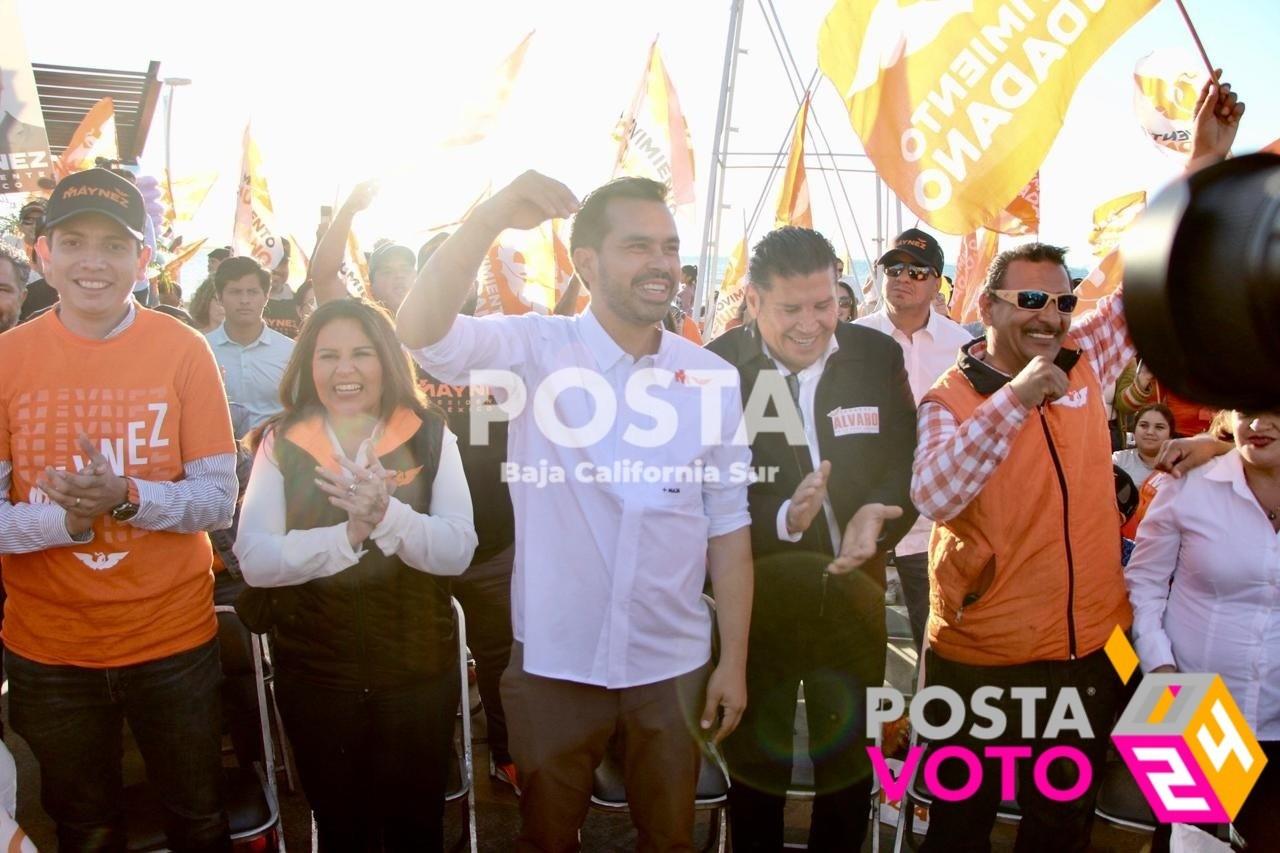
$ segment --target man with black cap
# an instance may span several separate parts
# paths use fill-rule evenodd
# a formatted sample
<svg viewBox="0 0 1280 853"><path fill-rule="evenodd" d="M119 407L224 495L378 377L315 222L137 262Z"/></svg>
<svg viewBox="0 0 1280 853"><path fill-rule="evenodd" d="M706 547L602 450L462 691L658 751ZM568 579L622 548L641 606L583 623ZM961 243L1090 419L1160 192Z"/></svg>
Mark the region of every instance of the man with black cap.
<svg viewBox="0 0 1280 853"><path fill-rule="evenodd" d="M205 532L230 525L237 489L232 432L215 362L201 335L171 317L138 308L132 297L133 283L144 276L150 253L143 245L146 215L141 195L131 183L101 168L72 174L56 185L48 205L45 231L35 246L60 303L29 323L0 336L0 546L8 598L3 631L12 723L41 764L42 804L55 821L62 850L125 848L121 786L122 723L127 719L164 809L170 847L186 851L231 849L221 792L219 661L212 601L211 548Z"/></svg>
<svg viewBox="0 0 1280 853"><path fill-rule="evenodd" d="M931 309L940 286L945 254L936 240L923 230L912 228L896 236L891 247L876 264L884 273L883 299L878 311L854 321L892 337L902 348L912 395L917 404L937 379L955 363L960 347L969 342L970 336L960 325ZM921 648L929 609L928 586L928 542L932 521L922 515L895 548L895 563L917 651Z"/></svg>

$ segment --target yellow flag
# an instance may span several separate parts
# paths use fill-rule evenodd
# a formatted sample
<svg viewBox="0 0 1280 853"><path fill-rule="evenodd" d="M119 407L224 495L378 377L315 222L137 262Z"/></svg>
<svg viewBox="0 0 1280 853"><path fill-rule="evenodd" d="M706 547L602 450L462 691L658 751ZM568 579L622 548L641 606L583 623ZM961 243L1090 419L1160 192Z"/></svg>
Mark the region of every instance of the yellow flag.
<svg viewBox="0 0 1280 853"><path fill-rule="evenodd" d="M1110 200L1096 208L1093 213L1093 226L1089 239L1095 256L1101 257L1112 251L1118 244L1123 233L1127 228L1145 208L1146 194L1143 190L1123 195Z"/></svg>
<svg viewBox="0 0 1280 853"><path fill-rule="evenodd" d="M1038 169L1059 131L1076 85L1102 53L1158 0L1056 0L920 0L906 5L899 0L836 0L819 34L819 65L844 99L854 129L881 176L920 218L944 233L965 234L992 220Z"/></svg>
<svg viewBox="0 0 1280 853"><path fill-rule="evenodd" d="M291 244L291 249L289 257L289 272L287 281L300 284L305 281L309 273L309 258L303 250L301 244L296 237L290 235L286 238Z"/></svg>
<svg viewBox="0 0 1280 853"><path fill-rule="evenodd" d="M1134 109L1140 124L1149 139L1164 152L1183 157L1190 155L1195 103L1208 75L1195 59L1185 52L1172 50L1157 50L1140 59L1134 71Z"/></svg>
<svg viewBox="0 0 1280 853"><path fill-rule="evenodd" d="M1074 313L1077 317L1095 308L1098 300L1116 290L1123 279L1123 261L1119 248L1114 248L1100 260L1098 265L1082 281L1075 291L1080 300Z"/></svg>
<svg viewBox="0 0 1280 853"><path fill-rule="evenodd" d="M651 178L667 185L669 189L669 204L673 209L694 204L694 155L687 126L674 87L666 70L656 40L651 45L644 75L628 112L620 119L615 135L619 145L613 173L614 177L627 175Z"/></svg>
<svg viewBox="0 0 1280 853"><path fill-rule="evenodd" d="M953 283L953 293L951 301L950 315L955 321L963 324L980 320L978 299L985 284L988 269L999 251L999 233L984 229L980 229L963 237L956 263L956 273Z"/></svg>
<svg viewBox="0 0 1280 853"><path fill-rule="evenodd" d="M992 222L987 224L988 229L1010 236L1021 236L1039 231L1040 202L1040 189L1039 172L1037 171L1032 179Z"/></svg>
<svg viewBox="0 0 1280 853"><path fill-rule="evenodd" d="M732 251L725 276L720 284L714 313L708 334L703 336L708 340L717 337L735 325L744 300L747 280L746 276L748 265L747 238L745 234Z"/></svg>
<svg viewBox="0 0 1280 853"><path fill-rule="evenodd" d="M786 170L779 198L775 226L779 228L790 225L799 227L813 228L812 215L804 159L805 133L810 100L807 93L796 121Z"/></svg>
<svg viewBox="0 0 1280 853"><path fill-rule="evenodd" d="M166 228L173 228L177 223L190 221L198 211L220 174L216 171L209 171L186 177L169 180L167 174L163 174L160 183L164 208L163 221Z"/></svg>
<svg viewBox="0 0 1280 853"><path fill-rule="evenodd" d="M267 181L262 169L261 154L251 135L251 129L247 124L243 139L243 155L233 234L233 249L237 255L250 255L268 270L274 269L283 259L282 235L277 232Z"/></svg>
<svg viewBox="0 0 1280 853"><path fill-rule="evenodd" d="M201 239L189 245L184 246L179 253L172 258L163 268L163 276L170 281L177 282L179 278L179 272L182 266L196 254L207 241L207 237Z"/></svg>
<svg viewBox="0 0 1280 853"><path fill-rule="evenodd" d="M55 178L60 180L70 174L95 167L97 158L118 159L118 152L114 106L111 97L104 97L93 106L78 126L65 150L54 165Z"/></svg>
<svg viewBox="0 0 1280 853"><path fill-rule="evenodd" d="M496 124L499 116L509 100L534 32L530 31L498 67L491 81L482 88L480 99L465 109L458 130L444 141L445 147L460 147L476 143L486 138Z"/></svg>

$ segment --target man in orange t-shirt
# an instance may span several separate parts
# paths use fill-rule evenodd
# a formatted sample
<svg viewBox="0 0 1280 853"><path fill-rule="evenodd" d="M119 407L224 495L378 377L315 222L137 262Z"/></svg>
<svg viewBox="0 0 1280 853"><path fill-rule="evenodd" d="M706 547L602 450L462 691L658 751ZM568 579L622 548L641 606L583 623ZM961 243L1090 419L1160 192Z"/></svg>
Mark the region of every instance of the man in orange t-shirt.
<svg viewBox="0 0 1280 853"><path fill-rule="evenodd" d="M230 850L228 826L221 796L219 684L221 680L212 601L211 548L204 532L229 525L236 495L235 456L229 416L212 353L200 334L164 314L138 309L131 296L133 282L143 277L150 252L142 246L145 213L141 196L127 179L98 168L69 176L57 185L48 203L45 235L35 244L50 283L61 295L57 308L0 337L0 508L0 543L7 593L3 634L12 726L28 742L41 767L41 802L56 822L61 849L124 849L121 791L122 722L128 720L168 819L169 845L183 851Z"/></svg>

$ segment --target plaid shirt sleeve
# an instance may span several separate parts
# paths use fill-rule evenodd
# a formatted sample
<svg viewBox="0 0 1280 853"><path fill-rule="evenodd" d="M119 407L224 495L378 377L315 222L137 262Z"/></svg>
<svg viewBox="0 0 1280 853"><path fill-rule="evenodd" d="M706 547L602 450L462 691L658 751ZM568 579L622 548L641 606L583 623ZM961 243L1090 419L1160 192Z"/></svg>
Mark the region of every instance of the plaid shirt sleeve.
<svg viewBox="0 0 1280 853"><path fill-rule="evenodd" d="M981 404L970 418L960 424L950 411L937 402L925 402L918 409L918 444L914 455L911 499L921 514L936 521L946 521L958 515L979 492L1008 453L1013 440L1031 412L1020 403L1010 386L1006 385Z"/></svg>
<svg viewBox="0 0 1280 853"><path fill-rule="evenodd" d="M1079 323L1072 326L1071 333L1092 365L1104 388L1113 385L1137 351L1130 338L1123 310L1123 285L1099 301L1095 310L1082 317Z"/></svg>

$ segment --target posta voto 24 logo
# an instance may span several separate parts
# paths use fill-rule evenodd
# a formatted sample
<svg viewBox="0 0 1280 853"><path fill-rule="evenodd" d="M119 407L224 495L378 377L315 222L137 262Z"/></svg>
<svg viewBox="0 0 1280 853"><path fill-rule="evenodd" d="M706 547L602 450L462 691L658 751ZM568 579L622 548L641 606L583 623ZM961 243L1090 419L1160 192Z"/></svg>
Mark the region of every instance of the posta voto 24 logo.
<svg viewBox="0 0 1280 853"><path fill-rule="evenodd" d="M1111 738L1159 821L1167 823L1227 823L1234 819L1267 762L1254 735L1219 674L1148 673L1113 728ZM880 747L867 747L873 769L889 800L900 799L917 770L924 773L924 788L941 801L960 801L975 795L983 780L983 759L1001 762L1001 799L1014 800L1015 763L1031 756L1030 746L986 746L979 755L969 748L952 745L927 750L919 745L911 747L896 778L890 770ZM1036 760L1033 771L1034 784L1049 800L1066 801L1082 797L1092 782L1092 767L1081 750L1066 745L1046 749ZM1073 687L1060 690L1043 726L1039 726L1037 701L1048 696L1044 687L1015 687L1008 692L1024 706L1023 737L1041 731L1046 739L1068 729L1094 738L1079 695ZM943 740L957 734L965 718L964 702L954 690L936 685L922 689L910 702L909 716L912 726L928 740ZM969 733L978 740L992 740L1004 734L1008 716L992 703L1004 698L1002 688L985 687L975 691L970 703L976 721ZM868 689L867 733L870 739L881 724L900 718L905 700L898 690L884 687ZM1122 629L1117 625L1104 649L1122 680L1127 684L1138 667L1138 658ZM968 770L965 783L956 789L941 785L937 767L947 760L961 761ZM1077 767L1076 781L1068 788L1056 788L1047 771L1054 760L1068 760ZM946 721L934 726L924 718L924 707L938 701L949 709Z"/></svg>

